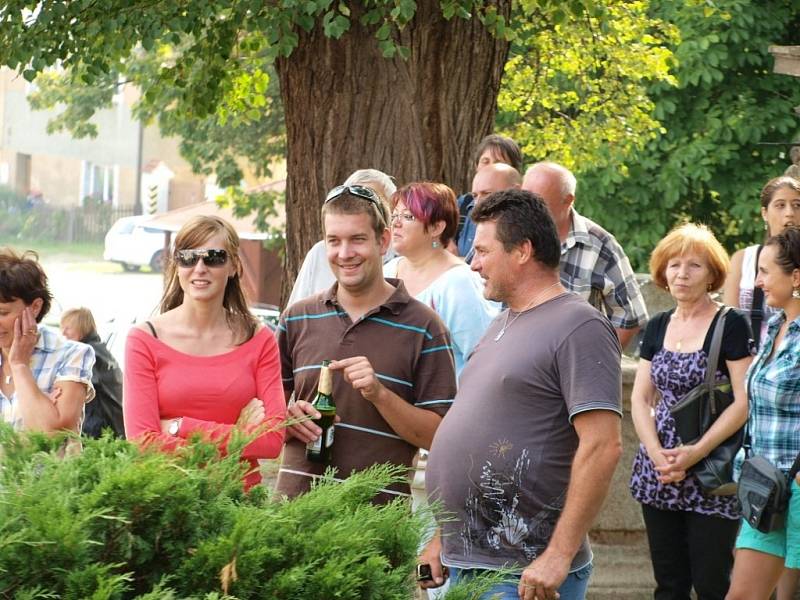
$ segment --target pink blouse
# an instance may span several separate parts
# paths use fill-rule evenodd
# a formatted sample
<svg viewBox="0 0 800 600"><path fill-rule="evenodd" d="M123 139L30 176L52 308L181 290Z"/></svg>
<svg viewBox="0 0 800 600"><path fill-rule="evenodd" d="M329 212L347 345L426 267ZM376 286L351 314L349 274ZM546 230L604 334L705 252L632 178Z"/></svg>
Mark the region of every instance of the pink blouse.
<svg viewBox="0 0 800 600"><path fill-rule="evenodd" d="M284 433L281 423L285 420L286 408L280 373L280 361L275 339L267 328L261 329L247 342L227 353L210 356L189 355L176 350L138 328L132 328L126 342L123 408L126 437L145 443L158 442L166 451L182 445L196 431L225 447L242 408L255 397L264 403L266 431L245 447L242 457L254 467L244 480L247 489L261 481L257 458L276 458L282 449ZM183 417L177 436L162 434L160 420Z"/></svg>

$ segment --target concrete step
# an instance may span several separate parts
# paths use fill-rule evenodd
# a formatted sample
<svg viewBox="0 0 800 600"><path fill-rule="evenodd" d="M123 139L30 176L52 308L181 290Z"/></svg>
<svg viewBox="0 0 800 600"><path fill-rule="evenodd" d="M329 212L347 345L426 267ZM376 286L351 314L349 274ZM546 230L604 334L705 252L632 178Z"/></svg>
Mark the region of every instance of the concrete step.
<svg viewBox="0 0 800 600"><path fill-rule="evenodd" d="M594 557L594 568L587 595L587 600L647 600L652 599L655 586L647 544L643 537L638 536L623 543L600 543L596 540L592 542Z"/></svg>

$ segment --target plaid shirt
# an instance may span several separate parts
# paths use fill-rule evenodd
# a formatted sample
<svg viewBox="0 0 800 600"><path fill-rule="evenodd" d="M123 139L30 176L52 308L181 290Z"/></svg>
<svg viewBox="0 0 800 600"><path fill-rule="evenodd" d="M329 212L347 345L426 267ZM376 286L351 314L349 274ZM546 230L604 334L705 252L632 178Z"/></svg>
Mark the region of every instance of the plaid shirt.
<svg viewBox="0 0 800 600"><path fill-rule="evenodd" d="M57 381L70 381L82 383L87 386L86 403L94 399L95 391L91 381L95 355L91 346L78 342L66 340L48 328L39 327L39 335L30 363L33 376L40 390L46 394L51 394ZM9 398L0 391L0 413L4 422L11 423L15 429L22 429L22 418L16 413L16 393Z"/></svg>
<svg viewBox="0 0 800 600"><path fill-rule="evenodd" d="M595 223L579 214L572 209L572 227L567 237L561 245L561 283L569 290L580 295L607 317L615 328L630 329L643 326L648 320L647 310L629 261L623 250L613 236Z"/></svg>
<svg viewBox="0 0 800 600"><path fill-rule="evenodd" d="M766 338L762 342L759 352L747 372L749 407L749 428L753 454L762 456L787 473L800 451L800 318L789 323L784 339L771 360L767 361L771 354L776 336L786 316L782 311L769 320Z"/></svg>

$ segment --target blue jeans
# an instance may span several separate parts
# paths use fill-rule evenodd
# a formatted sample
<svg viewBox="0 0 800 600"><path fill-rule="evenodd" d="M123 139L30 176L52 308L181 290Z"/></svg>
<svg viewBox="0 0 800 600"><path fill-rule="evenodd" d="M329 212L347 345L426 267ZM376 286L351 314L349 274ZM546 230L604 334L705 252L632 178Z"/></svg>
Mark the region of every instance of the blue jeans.
<svg viewBox="0 0 800 600"><path fill-rule="evenodd" d="M567 577L558 590L561 600L584 600L593 568L591 562L577 571L569 573ZM519 576L512 580L498 584L493 587L480 598L480 600L519 600L518 590ZM468 579L485 571L478 569L462 569L450 567L450 582L453 586L460 580Z"/></svg>

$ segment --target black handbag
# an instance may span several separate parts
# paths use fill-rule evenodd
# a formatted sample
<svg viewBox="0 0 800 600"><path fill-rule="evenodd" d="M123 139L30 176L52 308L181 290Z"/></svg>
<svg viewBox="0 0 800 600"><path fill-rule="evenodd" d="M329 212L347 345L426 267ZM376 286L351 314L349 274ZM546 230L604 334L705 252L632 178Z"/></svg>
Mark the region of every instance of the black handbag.
<svg viewBox="0 0 800 600"><path fill-rule="evenodd" d="M688 392L670 411L675 423L677 433L684 444L694 443L704 435L724 410L734 402L731 382L716 383L716 376L726 316L732 308L724 306L720 311L712 336L707 365L705 381ZM744 426L721 443L706 456L690 468L689 472L696 476L704 492L710 495L731 495L736 493L736 484L733 480L733 460L741 447L744 437Z"/></svg>
<svg viewBox="0 0 800 600"><path fill-rule="evenodd" d="M779 469L762 456L753 456L748 458L743 462L737 492L743 518L751 527L765 533L779 529L784 526L786 509L789 497L789 485L796 472L800 457L796 460L788 479Z"/></svg>

